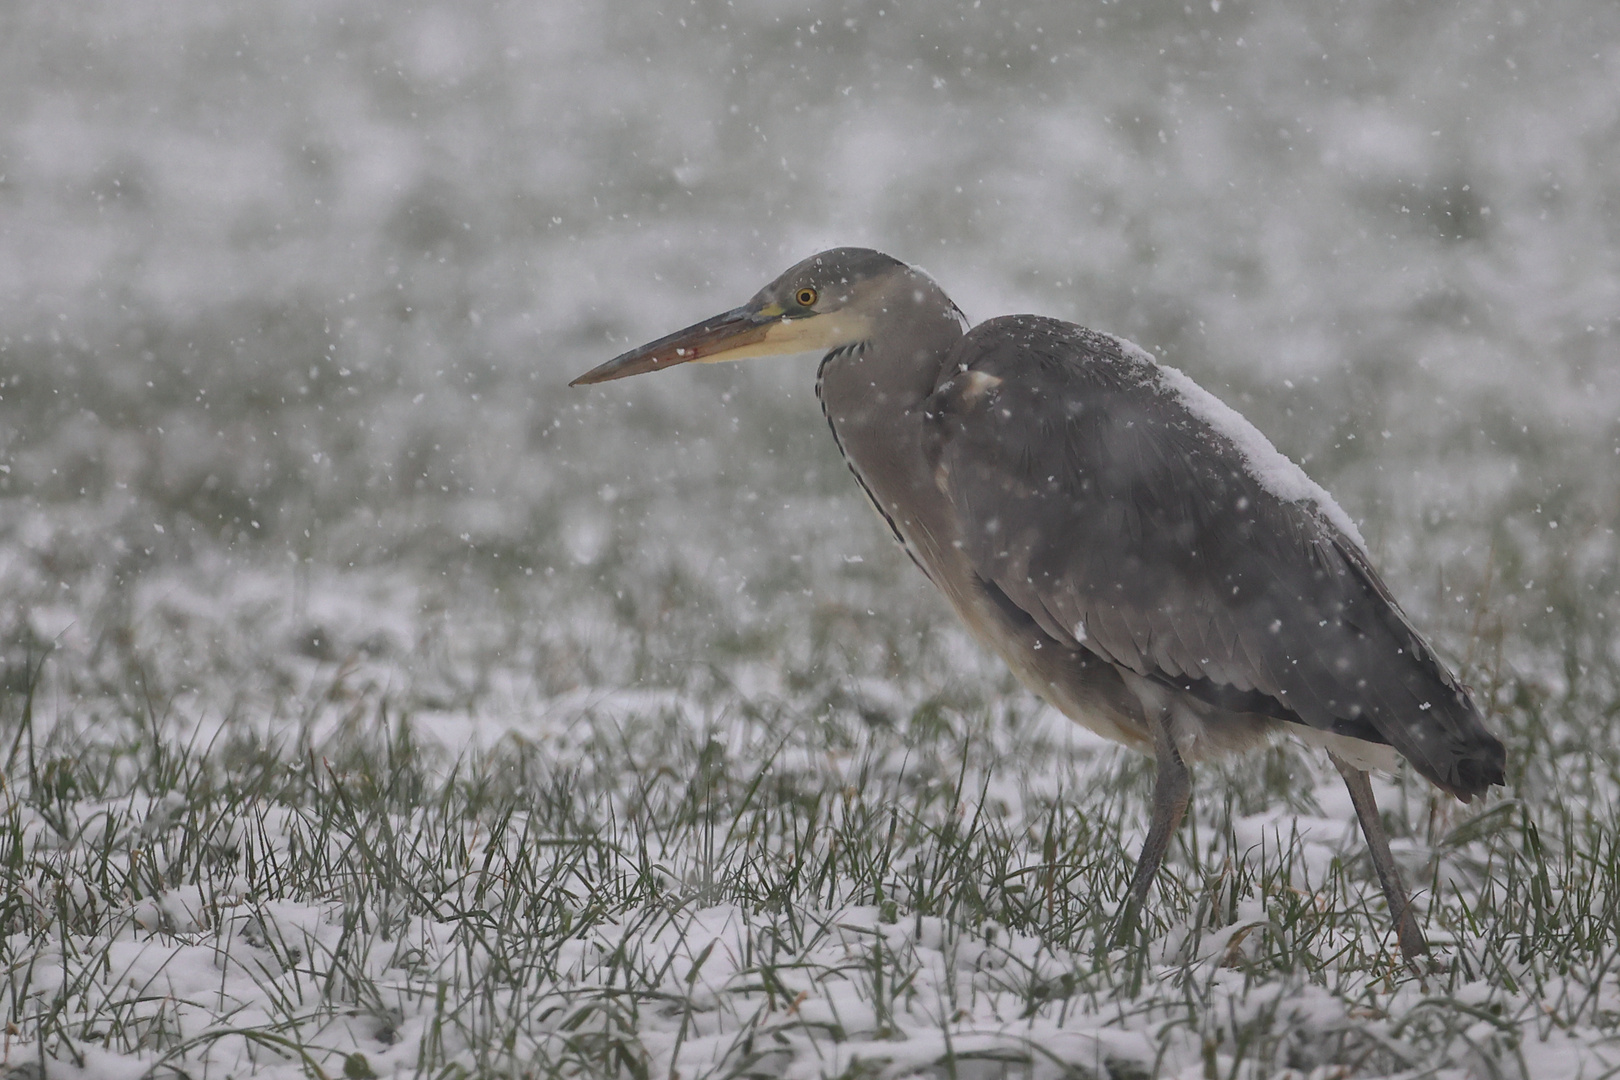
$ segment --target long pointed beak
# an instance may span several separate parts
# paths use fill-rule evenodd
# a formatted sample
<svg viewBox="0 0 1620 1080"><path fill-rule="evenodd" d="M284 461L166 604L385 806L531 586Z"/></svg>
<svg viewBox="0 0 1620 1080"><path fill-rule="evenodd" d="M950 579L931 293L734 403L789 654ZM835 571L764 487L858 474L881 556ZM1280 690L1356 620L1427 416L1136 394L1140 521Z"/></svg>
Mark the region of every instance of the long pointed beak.
<svg viewBox="0 0 1620 1080"><path fill-rule="evenodd" d="M714 361L736 359L784 350L751 348L765 345L773 329L780 327L784 321L744 306L720 314L625 353L572 380L570 386L594 384L661 369L692 361Z"/></svg>

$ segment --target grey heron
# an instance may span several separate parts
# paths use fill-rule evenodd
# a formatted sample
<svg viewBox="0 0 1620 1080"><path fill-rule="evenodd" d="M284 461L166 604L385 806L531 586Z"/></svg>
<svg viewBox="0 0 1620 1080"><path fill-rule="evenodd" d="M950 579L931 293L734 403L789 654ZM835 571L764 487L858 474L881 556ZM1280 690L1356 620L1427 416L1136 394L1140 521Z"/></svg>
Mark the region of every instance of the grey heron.
<svg viewBox="0 0 1620 1080"><path fill-rule="evenodd" d="M1466 803L1504 782L1505 747L1486 728L1473 698L1407 618L1372 565L1354 525L1329 496L1245 420L1182 374L1121 339L1050 318L1015 314L973 325L927 274L875 250L839 247L792 266L743 305L626 353L573 380L586 385L683 364L821 350L816 390L834 438L856 479L898 540L979 641L999 654L1023 683L1070 719L1157 759L1150 826L1117 922L1120 941L1129 938L1191 795L1190 763L1245 750L1287 730L1324 747L1346 784L1408 962L1427 951L1374 800L1367 769L1394 767L1397 753L1434 785Z"/></svg>

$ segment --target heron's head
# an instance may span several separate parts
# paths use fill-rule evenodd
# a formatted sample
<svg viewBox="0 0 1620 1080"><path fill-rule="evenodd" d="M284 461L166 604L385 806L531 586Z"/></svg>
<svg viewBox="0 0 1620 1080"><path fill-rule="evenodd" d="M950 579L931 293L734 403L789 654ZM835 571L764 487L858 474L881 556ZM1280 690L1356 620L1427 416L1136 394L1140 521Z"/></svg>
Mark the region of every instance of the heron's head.
<svg viewBox="0 0 1620 1080"><path fill-rule="evenodd" d="M899 287L921 276L909 266L877 251L860 248L838 248L819 253L790 268L743 305L620 355L573 380L571 386L598 383L690 362L714 362L815 351L827 352L869 340ZM918 291L908 287L906 296Z"/></svg>

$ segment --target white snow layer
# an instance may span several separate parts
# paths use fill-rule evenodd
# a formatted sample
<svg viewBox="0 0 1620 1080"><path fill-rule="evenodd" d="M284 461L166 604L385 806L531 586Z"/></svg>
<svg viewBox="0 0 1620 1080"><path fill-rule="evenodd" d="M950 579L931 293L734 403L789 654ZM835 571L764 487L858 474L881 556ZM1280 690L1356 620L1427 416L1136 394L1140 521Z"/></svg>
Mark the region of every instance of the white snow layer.
<svg viewBox="0 0 1620 1080"><path fill-rule="evenodd" d="M1301 467L1279 451L1252 422L1176 368L1159 362L1145 350L1126 339L1117 338L1126 354L1150 364L1159 371L1161 388L1177 397L1191 413L1233 444L1242 458L1247 471L1265 490L1283 501L1310 504L1365 553L1366 544L1354 522L1326 490L1308 476Z"/></svg>

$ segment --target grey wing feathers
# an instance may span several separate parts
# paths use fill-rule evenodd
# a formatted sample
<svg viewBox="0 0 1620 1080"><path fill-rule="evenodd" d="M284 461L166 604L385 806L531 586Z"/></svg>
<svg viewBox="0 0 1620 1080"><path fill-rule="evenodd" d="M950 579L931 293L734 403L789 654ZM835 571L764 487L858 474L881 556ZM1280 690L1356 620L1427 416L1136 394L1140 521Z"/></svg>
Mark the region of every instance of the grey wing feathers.
<svg viewBox="0 0 1620 1080"><path fill-rule="evenodd" d="M1122 349L1116 339L1054 320L1015 315L981 324L958 344L946 380L924 406L931 420L925 440L938 483L959 516L966 553L980 577L998 587L1049 635L1231 712L1259 713L1395 747L1435 784L1465 800L1502 780L1503 746L1485 730L1473 701L1408 622L1358 547L1311 505L1281 500L1249 473L1237 448L1160 387L1156 366Z"/></svg>

